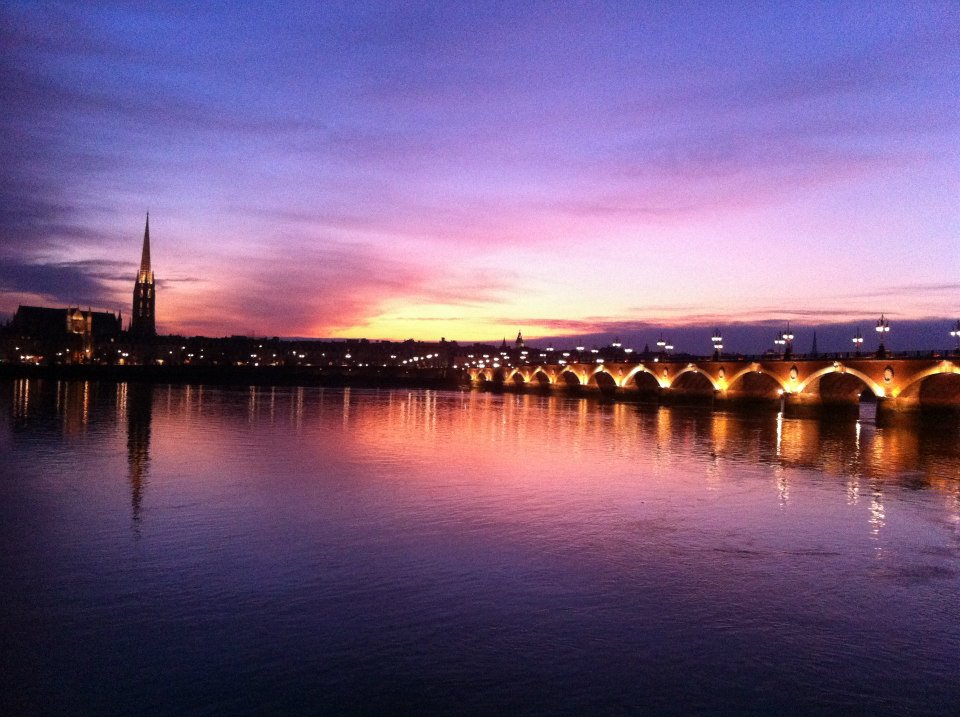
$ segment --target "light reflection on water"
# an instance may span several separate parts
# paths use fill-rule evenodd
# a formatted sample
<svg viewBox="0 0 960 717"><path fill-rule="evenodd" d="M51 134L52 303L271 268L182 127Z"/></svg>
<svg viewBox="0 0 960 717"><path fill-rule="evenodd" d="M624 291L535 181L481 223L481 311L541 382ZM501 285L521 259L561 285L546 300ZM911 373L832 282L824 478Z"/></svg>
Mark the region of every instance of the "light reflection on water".
<svg viewBox="0 0 960 717"><path fill-rule="evenodd" d="M238 389L18 381L0 384L0 573L5 673L1 711L138 714L295 712L380 713L789 713L954 714L960 699L956 670L960 653L960 429L955 418L878 425L869 405L858 420L794 419L772 411L716 413L694 408L655 408L532 395L269 388Z"/></svg>

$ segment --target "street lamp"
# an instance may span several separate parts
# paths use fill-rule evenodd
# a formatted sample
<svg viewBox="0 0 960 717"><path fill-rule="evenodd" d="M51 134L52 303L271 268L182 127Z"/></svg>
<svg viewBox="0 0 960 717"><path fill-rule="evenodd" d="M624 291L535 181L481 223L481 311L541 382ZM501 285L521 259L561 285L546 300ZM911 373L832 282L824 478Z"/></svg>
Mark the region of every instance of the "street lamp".
<svg viewBox="0 0 960 717"><path fill-rule="evenodd" d="M862 336L860 327L858 326L856 330L856 334L853 338L852 341L855 347L855 355L858 356L860 355L860 351L864 340Z"/></svg>
<svg viewBox="0 0 960 717"><path fill-rule="evenodd" d="M719 328L716 328L711 338L713 349L714 359L719 361L723 347L722 340L722 336Z"/></svg>
<svg viewBox="0 0 960 717"><path fill-rule="evenodd" d="M889 333L890 329L889 321L885 319L882 313L880 318L877 322L875 329L878 334L879 342L878 352L877 356L881 358L885 356L886 352L885 345L884 346L885 335Z"/></svg>
<svg viewBox="0 0 960 717"><path fill-rule="evenodd" d="M955 338L956 346L956 351L960 354L960 318L955 323L953 330L950 331L950 335Z"/></svg>
<svg viewBox="0 0 960 717"><path fill-rule="evenodd" d="M788 321L786 330L780 332L775 339L774 342L781 350L784 358L789 358L792 352L792 343L795 337L793 333L791 332L789 323Z"/></svg>
<svg viewBox="0 0 960 717"><path fill-rule="evenodd" d="M661 353L665 353L665 350L667 343L663 338L662 331L656 345L657 345Z"/></svg>

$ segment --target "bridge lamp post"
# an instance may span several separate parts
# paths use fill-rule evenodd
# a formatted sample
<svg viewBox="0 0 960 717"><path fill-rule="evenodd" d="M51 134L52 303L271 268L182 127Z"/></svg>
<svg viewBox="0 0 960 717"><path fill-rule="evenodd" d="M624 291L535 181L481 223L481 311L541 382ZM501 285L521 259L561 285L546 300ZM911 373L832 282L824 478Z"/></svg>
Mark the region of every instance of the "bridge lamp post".
<svg viewBox="0 0 960 717"><path fill-rule="evenodd" d="M791 331L789 321L787 325L787 330L783 333L782 338L784 342L784 357L789 358L792 354L792 344L795 337Z"/></svg>
<svg viewBox="0 0 960 717"><path fill-rule="evenodd" d="M960 319L958 319L950 333L951 336L954 337L956 346L955 348L958 354L960 351Z"/></svg>
<svg viewBox="0 0 960 717"><path fill-rule="evenodd" d="M778 352L783 353L785 349L784 348L786 341L784 337L784 332L779 332L781 333L777 334L774 340L774 344L776 345Z"/></svg>
<svg viewBox="0 0 960 717"><path fill-rule="evenodd" d="M661 331L660 337L656 344L661 354L665 355L667 342L664 339Z"/></svg>
<svg viewBox="0 0 960 717"><path fill-rule="evenodd" d="M885 319L882 313L880 318L877 322L875 329L878 334L879 340L878 357L882 358L886 355L886 351L884 343L885 337L889 332L890 330L889 320Z"/></svg>
<svg viewBox="0 0 960 717"><path fill-rule="evenodd" d="M864 340L862 336L860 328L858 325L855 335L852 340L855 347L855 355L860 357L861 349Z"/></svg>
<svg viewBox="0 0 960 717"><path fill-rule="evenodd" d="M722 340L722 336L719 328L716 328L711 338L714 360L719 360L720 358L723 347Z"/></svg>

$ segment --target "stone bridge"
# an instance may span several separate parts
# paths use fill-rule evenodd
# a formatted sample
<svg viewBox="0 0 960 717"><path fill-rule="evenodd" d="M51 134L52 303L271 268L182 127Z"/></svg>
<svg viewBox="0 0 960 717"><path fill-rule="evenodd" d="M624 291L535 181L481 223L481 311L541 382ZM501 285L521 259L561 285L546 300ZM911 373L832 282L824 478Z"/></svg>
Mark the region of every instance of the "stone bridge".
<svg viewBox="0 0 960 717"><path fill-rule="evenodd" d="M673 401L696 400L731 401L783 401L786 406L856 405L864 392L870 392L881 408L899 411L923 408L948 408L960 410L960 366L956 360L935 358L853 358L845 360L815 359L716 360L580 363L464 368L462 377L473 385L534 390L596 392L617 397Z"/></svg>

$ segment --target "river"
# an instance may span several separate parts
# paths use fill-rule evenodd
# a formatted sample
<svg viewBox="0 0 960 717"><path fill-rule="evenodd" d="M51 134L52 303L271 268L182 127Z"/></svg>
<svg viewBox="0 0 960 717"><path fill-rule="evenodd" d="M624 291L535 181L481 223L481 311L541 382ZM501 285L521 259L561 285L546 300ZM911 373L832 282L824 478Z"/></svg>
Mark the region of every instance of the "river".
<svg viewBox="0 0 960 717"><path fill-rule="evenodd" d="M786 418L775 410L717 412L695 407L652 407L579 398L475 392L178 386L21 380L0 382L0 615L3 660L0 712L31 714L691 714L957 714L960 710L960 426L955 417L924 418L877 426L868 404L856 418Z"/></svg>

